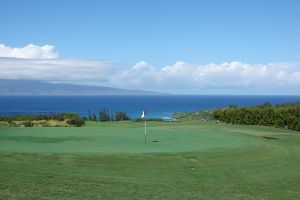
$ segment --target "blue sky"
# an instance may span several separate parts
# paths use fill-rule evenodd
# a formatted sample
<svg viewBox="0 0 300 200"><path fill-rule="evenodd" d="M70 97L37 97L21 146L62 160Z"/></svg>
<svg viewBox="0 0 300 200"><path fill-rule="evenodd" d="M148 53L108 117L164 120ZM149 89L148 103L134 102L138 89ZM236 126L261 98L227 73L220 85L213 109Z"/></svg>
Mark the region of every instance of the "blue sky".
<svg viewBox="0 0 300 200"><path fill-rule="evenodd" d="M144 59L153 64L161 66L173 63L178 60L183 60L187 62L204 64L213 62L218 63L236 60L253 63L286 62L299 62L300 42L300 1L282 0L266 1L260 0L152 0L135 0L73 1L53 0L49 1L31 0L22 1L18 0L0 0L0 22L1 26L0 37L1 43L11 46L21 47L31 43L39 45L50 44L55 46L61 57L70 58L100 59L134 63Z"/></svg>
<svg viewBox="0 0 300 200"><path fill-rule="evenodd" d="M93 60L105 62L115 62L128 67L133 66L142 61L146 61L150 68L160 69L170 65L175 66L177 61L184 61L190 65L200 65L230 63L236 61L253 65L259 65L273 63L289 63L293 65L289 72L299 72L299 67L294 65L299 63L300 41L300 1L294 0L179 0L103 0L95 1L39 0L0 0L0 44L14 48L20 48L30 44L41 46L46 44L55 46L55 51L61 59ZM160 89L173 89L165 86Z"/></svg>

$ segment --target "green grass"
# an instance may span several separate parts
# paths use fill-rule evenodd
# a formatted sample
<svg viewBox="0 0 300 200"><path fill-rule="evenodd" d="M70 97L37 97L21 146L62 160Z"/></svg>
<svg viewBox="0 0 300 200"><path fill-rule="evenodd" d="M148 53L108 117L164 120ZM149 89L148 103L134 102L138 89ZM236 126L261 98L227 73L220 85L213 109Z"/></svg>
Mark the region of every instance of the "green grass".
<svg viewBox="0 0 300 200"><path fill-rule="evenodd" d="M0 128L0 199L151 199L296 199L300 199L300 136L298 132L260 126L243 126L211 123L191 122L148 122L148 144L144 145L143 123L127 122L87 123L85 128Z"/></svg>

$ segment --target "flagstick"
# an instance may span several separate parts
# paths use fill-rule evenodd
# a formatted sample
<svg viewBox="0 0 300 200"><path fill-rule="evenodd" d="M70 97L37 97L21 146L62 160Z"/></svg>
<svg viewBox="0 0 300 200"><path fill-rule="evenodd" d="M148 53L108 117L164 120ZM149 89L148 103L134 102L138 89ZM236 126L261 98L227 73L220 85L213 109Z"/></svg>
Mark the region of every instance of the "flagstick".
<svg viewBox="0 0 300 200"><path fill-rule="evenodd" d="M147 128L146 123L146 117L144 121L145 121L145 145L147 142L147 131L146 133Z"/></svg>

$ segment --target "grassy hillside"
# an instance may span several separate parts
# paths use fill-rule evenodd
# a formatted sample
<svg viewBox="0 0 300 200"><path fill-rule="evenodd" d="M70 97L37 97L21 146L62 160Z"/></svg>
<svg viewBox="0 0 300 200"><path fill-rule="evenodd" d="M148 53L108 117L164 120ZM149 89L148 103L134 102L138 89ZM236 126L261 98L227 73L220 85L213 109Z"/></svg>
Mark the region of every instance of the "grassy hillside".
<svg viewBox="0 0 300 200"><path fill-rule="evenodd" d="M0 128L0 199L169 199L295 199L299 199L300 171L300 135L292 131L260 126L256 126L216 124L211 122L202 123L192 122L149 122L148 137L149 143L145 145L143 139L143 123L128 122L102 123L87 123L87 127L75 128Z"/></svg>

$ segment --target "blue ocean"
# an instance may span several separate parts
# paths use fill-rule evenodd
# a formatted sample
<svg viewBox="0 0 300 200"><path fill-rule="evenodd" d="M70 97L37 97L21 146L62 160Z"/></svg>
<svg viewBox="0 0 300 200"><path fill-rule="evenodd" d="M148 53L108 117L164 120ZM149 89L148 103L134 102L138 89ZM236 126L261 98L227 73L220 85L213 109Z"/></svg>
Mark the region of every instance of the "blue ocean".
<svg viewBox="0 0 300 200"><path fill-rule="evenodd" d="M143 109L147 107L148 113L148 117L163 118L169 118L172 113L179 112L187 112L199 110L208 110L227 107L228 105L233 104L239 106L252 106L268 102L274 104L278 104L292 102L300 102L300 96L203 96L193 96L172 95L168 96L0 96L0 115L28 114L49 113L72 112L78 113L82 116L87 116L89 111L97 115L102 108L106 108L112 113L120 111L127 112L131 118L138 118L141 114Z"/></svg>

